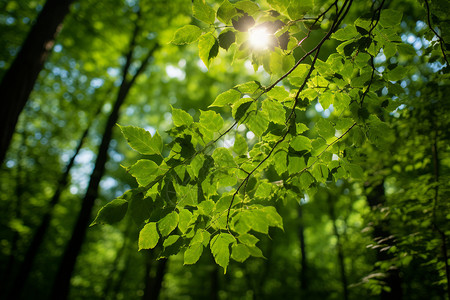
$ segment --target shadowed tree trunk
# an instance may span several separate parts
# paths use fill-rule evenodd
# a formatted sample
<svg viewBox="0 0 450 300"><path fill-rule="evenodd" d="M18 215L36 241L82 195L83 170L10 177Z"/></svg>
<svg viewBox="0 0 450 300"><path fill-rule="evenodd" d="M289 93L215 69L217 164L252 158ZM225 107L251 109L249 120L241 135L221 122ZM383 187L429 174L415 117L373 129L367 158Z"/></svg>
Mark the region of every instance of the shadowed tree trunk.
<svg viewBox="0 0 450 300"><path fill-rule="evenodd" d="M386 285L391 290L387 291L383 289L380 296L380 299L385 300L401 300L403 295L399 270L392 268L386 272L386 276L384 279ZM367 195L367 200L370 207L374 210L380 209L381 205L385 202L385 198L384 181L382 180L379 182L375 183L371 186L368 194ZM388 230L389 226L385 220L381 220L380 222L374 225L373 236L374 240L390 246L394 244L393 237ZM392 254L388 253L388 251L378 251L377 249L376 256L377 261L385 261L392 258Z"/></svg>
<svg viewBox="0 0 450 300"><path fill-rule="evenodd" d="M308 275L307 277L308 270L308 266L306 257L306 253L305 238L304 232L303 211L302 204L300 204L298 209L298 213L300 221L300 225L298 231L299 242L300 242L301 259L300 282L300 298L303 298L302 295L307 295L308 285Z"/></svg>
<svg viewBox="0 0 450 300"><path fill-rule="evenodd" d="M23 261L20 266L9 293L9 297L14 299L19 298L24 286L25 285L30 274L31 270L39 249L49 228L54 209L55 206L59 203L62 193L67 185L70 173L76 158L83 146L90 129L92 121L96 119L100 112L103 105L102 103L94 114L91 121L83 133L74 152L58 182L56 189L49 203L47 210L43 216L40 224L37 228L30 244L27 250Z"/></svg>
<svg viewBox="0 0 450 300"><path fill-rule="evenodd" d="M129 246L130 239L128 237L131 231L131 225L128 218L128 222L124 234L124 241L121 248L117 252L116 256L112 264L112 266L107 278L105 281L105 285L103 289L102 296L103 299L107 299L115 281L113 280L121 274L122 269L120 269L120 263L123 259L124 255L128 260L126 253ZM124 267L126 269L126 263Z"/></svg>
<svg viewBox="0 0 450 300"><path fill-rule="evenodd" d="M82 201L82 206L80 211L71 237L62 256L62 260L59 266L53 286L50 299L60 300L67 299L70 287L70 281L74 268L75 264L85 238L87 229L91 219L91 215L95 200L98 195L99 184L105 170L105 166L108 158L108 150L112 135L113 128L119 118L119 111L126 98L127 94L139 75L143 72L154 52L158 45L156 45L148 51L139 68L131 79L127 81L127 76L131 63L136 44L136 39L139 29L137 24L131 39L129 50L126 56L126 61L122 71L122 82L120 86L116 100L106 123L93 172L92 172L85 196Z"/></svg>
<svg viewBox="0 0 450 300"><path fill-rule="evenodd" d="M328 202L329 214L332 221L334 234L337 240L337 244L336 244L338 260L340 274L341 278L341 282L343 291L343 299L348 300L349 298L348 283L347 276L345 268L344 255L341 239L341 237L336 224L336 218L334 200L336 199L330 195L328 195Z"/></svg>
<svg viewBox="0 0 450 300"><path fill-rule="evenodd" d="M131 256L129 252L127 252L124 265L118 273L117 278L113 285L112 290L112 295L111 299L119 299L118 296L120 290L125 279L128 268L127 267L129 264L131 260Z"/></svg>
<svg viewBox="0 0 450 300"><path fill-rule="evenodd" d="M163 279L165 274L167 262L167 258L163 258L157 261L155 261L151 251L145 255L146 261L146 269L144 279L144 292L142 300L158 300L159 296L162 286ZM151 276L151 268L156 265L156 273L154 277Z"/></svg>
<svg viewBox="0 0 450 300"><path fill-rule="evenodd" d="M21 134L21 145L17 153L17 171L15 191L17 201L12 204L15 204L13 211L14 218L18 219L22 219L22 204L24 188L25 181L23 177L22 162L23 149L26 148L26 139L24 130ZM13 271L15 267L17 259L18 244L20 236L19 232L14 228L11 240L10 253L0 283L0 295L7 294L10 281L10 275Z"/></svg>
<svg viewBox="0 0 450 300"><path fill-rule="evenodd" d="M54 41L60 30L63 20L68 13L73 0L47 0L35 23L31 29L22 45L20 50L9 68L6 72L0 84L0 108L0 128L2 128L0 135L0 164L2 164L14 132L19 116L25 105L34 86L36 80L44 64L54 45Z"/></svg>

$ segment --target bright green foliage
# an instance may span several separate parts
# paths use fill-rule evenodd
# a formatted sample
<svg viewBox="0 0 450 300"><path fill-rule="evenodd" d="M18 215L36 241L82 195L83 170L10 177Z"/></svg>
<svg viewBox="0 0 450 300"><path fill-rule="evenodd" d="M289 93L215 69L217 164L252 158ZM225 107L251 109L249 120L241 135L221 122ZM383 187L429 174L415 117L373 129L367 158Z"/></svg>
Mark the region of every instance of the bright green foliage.
<svg viewBox="0 0 450 300"><path fill-rule="evenodd" d="M415 71L403 61L416 55L414 47L403 44L399 35L402 13L395 10L385 10L378 1L371 14L360 14L352 24L340 25L347 14L358 7L351 1L267 1L270 7L261 8L258 2L248 1L231 2L226 0L214 9L203 0L194 0L192 5L193 17L211 26L205 32L193 25L185 25L175 33L172 44L187 44L198 40L199 57L211 72L215 67L210 63L219 55L221 60L227 57L218 51L229 51L235 65L247 60L255 70L264 70L271 83L264 83L254 80L239 84L217 95L206 111L201 110L198 119L186 111L172 107L172 117L174 128L168 131L172 141L167 148L171 151L160 160L141 160L127 169L140 185L136 198L151 204L151 211L146 219L139 220L148 222L140 233L139 249L155 247L159 239L159 231L164 249L160 256L184 252L184 264L194 264L198 262L208 244L215 261L226 272L231 259L241 263L252 257L264 257L255 235L269 235L275 230L284 231L284 220L277 211L279 199L284 205L293 194L299 204L326 186L338 186L345 182L359 182L365 179L365 171L361 166L367 155L361 148L370 146L382 151L388 150L395 141L391 127L386 121L400 104L394 97L405 92L399 82ZM142 154L161 154L161 138L135 128L121 127L131 147ZM248 41L252 31L265 26L269 44L262 50ZM325 48L330 52L326 57L321 55Z"/></svg>
<svg viewBox="0 0 450 300"><path fill-rule="evenodd" d="M178 109L172 107L172 118L174 126L179 127L184 126L188 126L192 124L193 122L193 118L186 112L182 110Z"/></svg>
<svg viewBox="0 0 450 300"><path fill-rule="evenodd" d="M189 44L195 42L201 36L202 32L202 30L198 27L194 25L185 25L185 26L181 28L176 31L172 40L171 43L177 45Z"/></svg>
<svg viewBox="0 0 450 300"><path fill-rule="evenodd" d="M229 262L230 252L229 245L237 240L233 236L227 233L221 233L216 235L211 239L210 244L211 251L217 264L223 267L225 274Z"/></svg>
<svg viewBox="0 0 450 300"><path fill-rule="evenodd" d="M157 244L159 240L159 235L156 228L156 224L155 222L151 222L147 224L146 224L140 232L139 237L139 250L146 249L153 249Z"/></svg>
<svg viewBox="0 0 450 300"><path fill-rule="evenodd" d="M158 229L161 234L163 237L167 236L176 228L178 224L179 218L178 214L175 212L171 212L159 221L158 222Z"/></svg>
<svg viewBox="0 0 450 300"><path fill-rule="evenodd" d="M160 154L162 150L163 145L162 144L162 140L159 134L156 132L152 138L151 133L143 129L133 126L119 126L128 143L133 149L142 154L150 155L153 154Z"/></svg>
<svg viewBox="0 0 450 300"><path fill-rule="evenodd" d="M219 49L219 44L216 38L210 33L206 33L200 37L198 46L199 48L199 56L208 68L211 60L217 56Z"/></svg>
<svg viewBox="0 0 450 300"><path fill-rule="evenodd" d="M193 7L192 5L193 16L199 20L204 22L210 24L214 23L215 19L215 12L209 5L205 3L205 0L193 0Z"/></svg>
<svg viewBox="0 0 450 300"><path fill-rule="evenodd" d="M123 199L119 198L110 202L100 209L96 217L90 226L93 226L97 224L112 224L121 220L125 215L127 211L128 205L128 201Z"/></svg>

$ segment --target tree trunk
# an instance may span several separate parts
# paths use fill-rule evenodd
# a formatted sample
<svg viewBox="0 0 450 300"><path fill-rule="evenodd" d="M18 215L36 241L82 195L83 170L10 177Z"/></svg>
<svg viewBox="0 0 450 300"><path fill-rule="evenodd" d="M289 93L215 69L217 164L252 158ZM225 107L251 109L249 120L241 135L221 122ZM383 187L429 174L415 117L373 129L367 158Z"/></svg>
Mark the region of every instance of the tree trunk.
<svg viewBox="0 0 450 300"><path fill-rule="evenodd" d="M300 292L299 294L301 299L304 297L301 295L307 295L308 285L308 275L307 277L308 269L308 265L306 257L306 250L304 230L303 211L302 205L300 203L298 210L299 220L300 218L300 224L298 232L300 245L301 254L301 258L300 283Z"/></svg>
<svg viewBox="0 0 450 300"><path fill-rule="evenodd" d="M129 91L138 76L142 73L151 57L157 45L150 49L147 55L142 62L141 65L129 82L127 76L129 68L132 62L132 58L135 47L135 43L137 35L139 29L137 24L132 36L129 50L126 56L126 61L122 73L122 80L117 97L110 115L107 120L95 164L84 199L82 201L82 206L70 239L63 254L61 263L58 269L51 293L50 299L60 300L67 299L70 287L70 281L75 265L78 256L85 238L87 229L91 219L91 215L94 203L98 195L99 184L105 170L105 166L108 158L108 150L112 135L113 128L119 118L119 111L126 98Z"/></svg>
<svg viewBox="0 0 450 300"><path fill-rule="evenodd" d="M162 285L163 280L165 273L167 261L167 258L163 258L157 261L156 262L156 273L154 277L151 276L151 270L155 263L153 254L150 250L146 255L145 260L146 258L146 269L144 279L144 292L142 300L158 300Z"/></svg>
<svg viewBox="0 0 450 300"><path fill-rule="evenodd" d="M34 86L36 80L44 64L54 45L54 41L60 30L63 20L68 13L73 0L47 0L35 23L28 34L19 52L4 76L0 84L0 93L1 97L0 104L0 128L2 128L0 135L0 164L2 164L14 132L19 116L25 105Z"/></svg>
<svg viewBox="0 0 450 300"><path fill-rule="evenodd" d="M386 286L390 288L390 292L383 289L379 299L386 300L401 300L403 295L402 290L401 281L398 269L391 269L386 272L386 276L384 279ZM377 210L385 201L384 181L373 184L370 191L367 195L367 201L372 210ZM383 241L384 244L393 245L393 238L388 230L389 226L386 220L381 220L380 222L374 225L373 238L378 241ZM376 256L377 261L385 261L391 259L392 255L387 252L389 251L378 251L377 249Z"/></svg>
<svg viewBox="0 0 450 300"><path fill-rule="evenodd" d="M22 204L24 189L24 185L26 181L26 178L23 178L22 161L23 149L26 148L26 141L25 132L22 132L21 137L21 145L17 152L17 171L15 191L16 193L16 199L15 206L13 210L13 218L20 219L22 218ZM0 295L7 294L10 282L10 275L14 271L17 259L18 245L19 240L20 236L19 232L14 228L12 234L10 252L7 263L0 282Z"/></svg>
<svg viewBox="0 0 450 300"><path fill-rule="evenodd" d="M26 283L31 271L34 261L37 256L39 248L44 240L44 238L49 227L53 213L54 207L59 203L61 195L67 185L70 172L75 162L77 156L84 144L85 139L88 135L91 124L89 124L83 133L74 152L58 182L56 189L49 203L47 210L43 216L40 224L35 232L31 242L26 252L25 257L19 268L18 274L14 279L9 295L13 299L19 298L24 286ZM95 120L99 114L103 105L100 105L98 109L93 116L92 120Z"/></svg>
<svg viewBox="0 0 450 300"><path fill-rule="evenodd" d="M129 241L131 240L127 237L130 235L130 228L131 230L130 222L128 222L124 234L124 241L121 248L118 250L110 271L106 280L105 281L105 285L103 289L102 296L103 299L108 299L108 295L113 286L115 277L119 277L116 275L121 273L120 266L120 261L123 260L124 255L126 258L126 251L129 246ZM123 267L126 268L126 265Z"/></svg>
<svg viewBox="0 0 450 300"><path fill-rule="evenodd" d="M333 201L334 200L332 196L328 194L328 200L329 214L332 221L334 234L336 236L337 242L336 249L337 247L337 253L340 272L342 288L343 290L343 297L345 300L349 300L348 282L345 268L344 255L341 239L341 237L337 228L336 222L335 207Z"/></svg>

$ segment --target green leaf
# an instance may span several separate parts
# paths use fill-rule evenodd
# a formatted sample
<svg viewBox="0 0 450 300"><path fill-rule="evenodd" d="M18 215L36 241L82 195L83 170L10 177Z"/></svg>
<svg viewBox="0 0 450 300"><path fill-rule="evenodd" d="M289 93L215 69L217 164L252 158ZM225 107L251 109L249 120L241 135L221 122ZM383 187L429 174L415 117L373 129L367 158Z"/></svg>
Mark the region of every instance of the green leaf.
<svg viewBox="0 0 450 300"><path fill-rule="evenodd" d="M349 106L351 101L351 97L348 95L344 93L337 93L335 94L334 105L333 103L334 107L335 108L337 113L341 113L341 112L346 110Z"/></svg>
<svg viewBox="0 0 450 300"><path fill-rule="evenodd" d="M418 55L417 54L417 53L413 46L408 44L398 44L396 47L401 55L412 56ZM394 52L393 56L395 54Z"/></svg>
<svg viewBox="0 0 450 300"><path fill-rule="evenodd" d="M193 16L199 20L204 22L208 24L213 24L215 20L215 13L214 9L209 6L210 5L206 4L204 0L193 0L192 11L193 9Z"/></svg>
<svg viewBox="0 0 450 300"><path fill-rule="evenodd" d="M305 125L307 124L300 123L296 123L296 133L299 134L300 134L308 130L310 129Z"/></svg>
<svg viewBox="0 0 450 300"><path fill-rule="evenodd" d="M236 134L235 137L234 145L233 146L233 150L236 154L241 155L243 155L247 153L248 151L248 146L246 141L244 137L243 138L240 134Z"/></svg>
<svg viewBox="0 0 450 300"><path fill-rule="evenodd" d="M277 124L284 125L285 121L285 116L286 112L283 106L283 105L278 102L270 100L271 99L267 99L263 101L262 106L262 110L268 112L269 120Z"/></svg>
<svg viewBox="0 0 450 300"><path fill-rule="evenodd" d="M180 231L184 234L187 230L190 222L192 218L192 214L189 210L185 209L180 209L179 212L179 218L178 227Z"/></svg>
<svg viewBox="0 0 450 300"><path fill-rule="evenodd" d="M233 104L241 98L241 93L238 91L234 89L230 89L230 90L224 92L217 96L213 103L208 107L220 107Z"/></svg>
<svg viewBox="0 0 450 300"><path fill-rule="evenodd" d="M187 126L191 125L193 123L193 119L191 115L183 110L171 107L172 109L172 117L173 123L176 127Z"/></svg>
<svg viewBox="0 0 450 300"><path fill-rule="evenodd" d="M259 239L252 235L247 233L246 233L239 236L238 239L241 243L246 245L249 246L255 246Z"/></svg>
<svg viewBox="0 0 450 300"><path fill-rule="evenodd" d="M252 105L254 101L250 98L242 98L236 102L232 105L232 115L235 120L239 122L247 113L247 112Z"/></svg>
<svg viewBox="0 0 450 300"><path fill-rule="evenodd" d="M237 14L237 10L235 8L228 0L224 0L220 6L217 11L217 18L222 22L225 24L229 24L232 18L233 17Z"/></svg>
<svg viewBox="0 0 450 300"><path fill-rule="evenodd" d="M232 243L236 242L235 238L231 234L225 233L220 233L211 239L210 245L211 251L217 264L224 269L224 275L226 272L226 270L229 263L230 254L229 245Z"/></svg>
<svg viewBox="0 0 450 300"><path fill-rule="evenodd" d="M317 138L311 142L312 146L311 154L312 156L316 156L323 152L327 147L328 146L325 140L321 138Z"/></svg>
<svg viewBox="0 0 450 300"><path fill-rule="evenodd" d="M394 70L389 70L386 75L386 78L391 81L398 81L404 78L408 75L409 68L401 66L398 66L393 69Z"/></svg>
<svg viewBox="0 0 450 300"><path fill-rule="evenodd" d="M139 226L145 222L150 216L152 210L153 204L153 199L149 197L145 197L142 191L138 188L139 189L133 189L126 192L123 197L127 199L129 203L128 210L135 223Z"/></svg>
<svg viewBox="0 0 450 300"><path fill-rule="evenodd" d="M281 49L277 49L277 51L272 51L270 55L270 60L269 62L271 74L274 75L278 76L282 75L287 72L294 66L295 62L295 58L291 55L287 55L282 52Z"/></svg>
<svg viewBox="0 0 450 300"><path fill-rule="evenodd" d="M222 147L220 147L215 149L212 155L213 158L217 166L221 168L232 168L237 166L231 153L229 149Z"/></svg>
<svg viewBox="0 0 450 300"><path fill-rule="evenodd" d="M283 229L283 220L276 210L275 207L271 206L267 206L263 208L262 209L262 210L265 214L265 216L268 222L269 226L277 227L281 229Z"/></svg>
<svg viewBox="0 0 450 300"><path fill-rule="evenodd" d="M389 9L385 9L381 11L380 17L379 24L384 27L393 27L399 25L400 25L402 18L402 13L396 10Z"/></svg>
<svg viewBox="0 0 450 300"><path fill-rule="evenodd" d="M199 51L199 56L206 66L209 67L210 62L213 58L217 56L219 48L219 44L218 42L212 33L206 33L200 37L198 45Z"/></svg>
<svg viewBox="0 0 450 300"><path fill-rule="evenodd" d="M184 186L176 184L174 185L177 195L177 207L182 208L186 206L192 206L197 204L198 191L198 187L195 185L190 185Z"/></svg>
<svg viewBox="0 0 450 300"><path fill-rule="evenodd" d="M158 221L158 227L159 231L163 237L168 235L176 228L178 224L179 218L178 214L174 211L165 216L164 218Z"/></svg>
<svg viewBox="0 0 450 300"><path fill-rule="evenodd" d="M303 157L293 156L288 156L289 161L288 164L288 170L289 174L294 174L299 172L305 168L306 166L305 161Z"/></svg>
<svg viewBox="0 0 450 300"><path fill-rule="evenodd" d="M256 136L261 137L266 130L267 130L269 123L268 113L265 111L253 111L253 112L249 114L247 119L245 123L250 131L251 130Z"/></svg>
<svg viewBox="0 0 450 300"><path fill-rule="evenodd" d="M347 24L347 26L343 28L338 30L330 36L333 38L337 40L344 41L352 39L358 35L359 34L357 30L354 25Z"/></svg>
<svg viewBox="0 0 450 300"><path fill-rule="evenodd" d="M189 44L195 42L201 35L202 34L202 30L198 27L194 25L186 25L176 31L172 40L171 43L176 45L180 45Z"/></svg>
<svg viewBox="0 0 450 300"><path fill-rule="evenodd" d="M179 240L180 236L178 235L171 235L169 236L165 239L163 243L163 247L166 248L173 245L174 244Z"/></svg>
<svg viewBox="0 0 450 300"><path fill-rule="evenodd" d="M335 95L335 94L328 92L326 92L319 96L319 101L323 109L328 109L330 105L334 103Z"/></svg>
<svg viewBox="0 0 450 300"><path fill-rule="evenodd" d="M218 132L222 129L224 122L220 114L217 113L209 110L210 111L200 111L200 116L199 123L207 130L214 132Z"/></svg>
<svg viewBox="0 0 450 300"><path fill-rule="evenodd" d="M245 14L245 15L238 17L233 18L232 20L232 24L235 30L242 32L246 32L255 25L255 21L253 17L248 15L249 14Z"/></svg>
<svg viewBox="0 0 450 300"><path fill-rule="evenodd" d="M139 234L139 239L138 243L139 247L139 250L146 249L153 249L157 244L159 240L159 235L156 228L156 224L155 222L151 222L147 224L146 224Z"/></svg>
<svg viewBox="0 0 450 300"><path fill-rule="evenodd" d="M281 102L285 99L289 97L289 92L285 90L286 89L282 86L276 86L273 88L268 92L267 91L267 96L273 99L275 99Z"/></svg>
<svg viewBox="0 0 450 300"><path fill-rule="evenodd" d="M261 85L260 82L256 81L250 81L245 83L234 86L242 93L251 95L256 93L257 91L261 89Z"/></svg>
<svg viewBox="0 0 450 300"><path fill-rule="evenodd" d="M239 1L235 3L235 7L251 15L255 14L256 13L260 10L258 5L255 3L251 1L247 0L243 1Z"/></svg>
<svg viewBox="0 0 450 300"><path fill-rule="evenodd" d="M311 171L311 173L318 182L324 182L327 180L328 176L328 169L326 166L326 165L319 163L320 164L315 164Z"/></svg>
<svg viewBox="0 0 450 300"><path fill-rule="evenodd" d="M201 244L204 246L207 246L210 241L210 233L207 231L203 229L198 229L195 234L191 241L190 245Z"/></svg>
<svg viewBox="0 0 450 300"><path fill-rule="evenodd" d="M184 264L186 265L190 264L194 264L198 261L202 254L204 248L202 244L193 244L195 245L190 245L186 250L184 254Z"/></svg>
<svg viewBox="0 0 450 300"><path fill-rule="evenodd" d="M162 140L159 134L155 134L153 138L150 132L146 131L145 129L133 126L122 126L118 125L131 148L132 148L140 153L145 155L160 154L162 149Z"/></svg>
<svg viewBox="0 0 450 300"><path fill-rule="evenodd" d="M140 186L145 186L152 182L159 175L158 171L160 170L159 166L154 162L150 160L144 159L140 160L138 160L135 164L128 169L129 173L134 177L135 177Z"/></svg>
<svg viewBox="0 0 450 300"><path fill-rule="evenodd" d="M120 221L125 215L127 211L128 205L128 201L120 198L117 198L108 203L100 209L94 221L89 225L92 226L99 224L111 224Z"/></svg>
<svg viewBox="0 0 450 300"><path fill-rule="evenodd" d="M271 196L272 194L272 184L271 184L267 182L261 182L258 186L254 195L255 197L260 198L267 198Z"/></svg>
<svg viewBox="0 0 450 300"><path fill-rule="evenodd" d="M304 82L309 71L311 67L310 65L305 64L301 64L296 67L296 69L289 75L288 79L289 81L292 85L300 87Z"/></svg>
<svg viewBox="0 0 450 300"><path fill-rule="evenodd" d="M299 135L295 137L294 137L290 143L290 145L294 150L299 151L305 150L310 151L312 148L311 140L305 136Z"/></svg>
<svg viewBox="0 0 450 300"><path fill-rule="evenodd" d="M300 1L296 0L291 0L290 4L287 11L288 11L289 17L293 20L301 19L306 14L312 10L314 6L313 0L304 0Z"/></svg>
<svg viewBox="0 0 450 300"><path fill-rule="evenodd" d="M248 247L242 244L233 244L232 247L232 251L231 258L239 262L243 262L250 256L250 252L248 249Z"/></svg>
<svg viewBox="0 0 450 300"><path fill-rule="evenodd" d="M364 173L362 168L358 165L349 163L345 163L343 166L344 168L350 175L353 179L357 179L361 180L364 179Z"/></svg>
<svg viewBox="0 0 450 300"><path fill-rule="evenodd" d="M214 208L215 202L211 200L207 200L203 201L199 204L197 206L199 214L207 216L209 216Z"/></svg>
<svg viewBox="0 0 450 300"><path fill-rule="evenodd" d="M387 123L381 121L378 117L374 115L370 115L367 124L367 135L370 142L374 144L381 149L387 149L389 145L393 142L394 136L392 130Z"/></svg>
<svg viewBox="0 0 450 300"><path fill-rule="evenodd" d="M226 30L228 31L222 31L220 34L218 38L220 47L226 50L228 50L231 45L236 41L236 33L230 30Z"/></svg>
<svg viewBox="0 0 450 300"><path fill-rule="evenodd" d="M334 137L335 137L335 130L332 124L327 120L322 118L316 123L316 127L318 131L319 135L320 135L326 139L328 139Z"/></svg>
<svg viewBox="0 0 450 300"><path fill-rule="evenodd" d="M346 130L351 127L354 123L353 119L349 118L340 118L337 122L335 127L336 127L337 130L341 130L342 131Z"/></svg>
<svg viewBox="0 0 450 300"><path fill-rule="evenodd" d="M303 172L300 176L300 183L301 187L303 190L307 190L311 184L315 181L313 176L308 172Z"/></svg>

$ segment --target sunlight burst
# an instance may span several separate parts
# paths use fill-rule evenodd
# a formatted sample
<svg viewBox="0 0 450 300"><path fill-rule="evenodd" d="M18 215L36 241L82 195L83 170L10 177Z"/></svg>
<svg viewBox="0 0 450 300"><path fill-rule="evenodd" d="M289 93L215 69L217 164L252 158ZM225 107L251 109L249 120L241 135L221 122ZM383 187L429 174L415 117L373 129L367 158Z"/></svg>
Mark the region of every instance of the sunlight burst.
<svg viewBox="0 0 450 300"><path fill-rule="evenodd" d="M267 31L267 29L263 27L258 27L260 28L256 28L249 31L249 41L252 47L256 49L267 49L269 45L270 39L270 35Z"/></svg>

